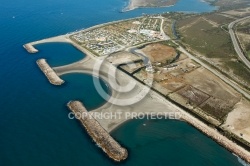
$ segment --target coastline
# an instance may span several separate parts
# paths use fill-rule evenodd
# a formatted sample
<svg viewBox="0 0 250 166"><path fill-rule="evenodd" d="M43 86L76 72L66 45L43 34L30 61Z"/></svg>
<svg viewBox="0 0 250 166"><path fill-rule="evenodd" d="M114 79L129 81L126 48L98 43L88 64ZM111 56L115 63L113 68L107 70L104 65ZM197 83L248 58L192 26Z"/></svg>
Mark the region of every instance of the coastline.
<svg viewBox="0 0 250 166"><path fill-rule="evenodd" d="M159 109L155 109L159 102L164 110L168 110L168 109L172 111L181 112L183 120L184 120L188 123L196 128L206 135L211 138L231 152L232 152L249 163L250 163L250 152L244 149L244 148L230 140L221 133L188 113L184 110L177 106L172 103L155 92L151 90L149 94L139 103L135 105L130 106L130 108L126 108L125 111L133 112L142 110L145 111L152 109L153 110L161 110ZM102 59L97 57L69 39L67 35L63 35L65 36L61 36L60 41L64 42L68 41L70 43L82 52L86 54L89 59L85 61L82 60L70 65L64 66L59 67L55 70L58 75L63 75L64 71L70 73L75 72L77 68L79 71L83 71L87 69L90 71L93 69L93 65L99 60ZM128 97L134 95L142 89L145 85L135 80L130 76L126 74L119 70L117 72L117 79L121 84L125 84L129 82L136 82L137 87L136 91L124 97ZM105 129L109 132L111 132L116 128L129 120L124 119L116 120L110 120L106 121L102 119L96 119L101 125ZM92 111L95 112L111 112L115 113L115 112L123 107L112 105L109 100L104 106ZM104 78L110 75L109 74L107 69L110 68L115 71L115 67L112 64L104 63L105 68L101 74ZM110 95L123 98L124 96L118 93L113 93ZM38 41L34 43L44 43L49 42L52 40L47 41L46 40L41 40L42 42ZM49 38L51 39L57 39L56 38Z"/></svg>
<svg viewBox="0 0 250 166"><path fill-rule="evenodd" d="M135 5L135 2L138 0L129 0L129 2L127 6L122 9L122 12L126 12L141 8L163 8L170 7L175 5L178 0L176 0L176 2L174 2L171 4L167 5L163 5L159 6L159 5L150 6L144 5L146 6L142 5Z"/></svg>

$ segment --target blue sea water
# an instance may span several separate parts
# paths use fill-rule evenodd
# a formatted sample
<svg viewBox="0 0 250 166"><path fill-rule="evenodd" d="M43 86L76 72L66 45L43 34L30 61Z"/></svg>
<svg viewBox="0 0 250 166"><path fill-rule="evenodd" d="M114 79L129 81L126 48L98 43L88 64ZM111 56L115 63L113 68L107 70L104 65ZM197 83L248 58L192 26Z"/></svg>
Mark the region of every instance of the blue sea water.
<svg viewBox="0 0 250 166"><path fill-rule="evenodd" d="M46 58L52 66L62 65L76 61L86 56L68 44L54 43L36 46L41 51L37 54L29 54L21 47L25 43L49 37L63 34L102 23L127 18L139 16L143 13L159 13L170 11L207 12L214 10L215 8L198 0L180 0L174 7L155 9L140 9L124 13L119 12L128 2L124 0L52 0L35 1L29 0L18 1L14 0L0 0L0 71L0 166L42 166L47 165L51 166L110 165L120 165L111 161L101 151L91 140L77 121L68 119L68 111L65 105L69 100L81 99L89 110L99 107L105 102L97 93L92 83L92 76L79 74L63 75L66 84L60 87L51 86L35 63L38 58ZM182 152L183 156L179 156L178 160L189 161L192 166L202 163L197 161L206 161L201 165L237 165L237 159L224 149L188 125L183 123L161 122L155 124L162 125L163 130L151 133L140 128L141 121L126 124L112 134L129 148L130 157L127 162L120 164L124 165L147 165L157 160L156 165L176 165L178 159L173 155ZM179 149L175 151L171 144L177 139L179 143ZM159 141L157 134L163 134L169 141ZM189 139L189 134L201 142L197 145ZM152 144L152 149L145 145L133 146L139 142ZM172 147L172 155L162 156L170 151L165 151L168 146ZM147 134L151 139L138 136L138 134ZM153 155L145 154L144 150L149 150ZM188 156L194 159L192 163ZM148 156L146 161L144 154ZM214 155L214 151L219 152ZM106 83L102 82L103 87ZM180 138L185 135L184 139ZM106 87L106 91L110 90Z"/></svg>
<svg viewBox="0 0 250 166"><path fill-rule="evenodd" d="M219 166L226 165L231 166L240 165L236 159L228 151L223 148L219 146L212 140L206 136L202 134L196 129L188 125L184 122L172 120L160 120L140 119L138 120L132 120L124 124L116 130L113 131L112 134L116 139L127 147L131 153L128 159L124 165L149 165L147 166L158 165L183 166L184 165L201 166L205 165L212 166Z"/></svg>
<svg viewBox="0 0 250 166"><path fill-rule="evenodd" d="M67 43L48 43L44 44L39 44L34 47L40 51L36 54L36 58L45 58L50 65L53 66L60 66L69 64L80 60L84 58L85 56L85 55L72 45Z"/></svg>

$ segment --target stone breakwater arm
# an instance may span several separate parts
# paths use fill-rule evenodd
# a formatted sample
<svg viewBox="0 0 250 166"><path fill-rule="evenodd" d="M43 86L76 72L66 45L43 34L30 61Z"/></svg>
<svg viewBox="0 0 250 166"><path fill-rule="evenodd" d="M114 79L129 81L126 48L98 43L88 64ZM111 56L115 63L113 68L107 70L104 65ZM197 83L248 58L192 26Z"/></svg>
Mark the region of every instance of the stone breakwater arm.
<svg viewBox="0 0 250 166"><path fill-rule="evenodd" d="M32 44L26 44L22 46L30 53L37 53L38 51L38 50L34 48Z"/></svg>
<svg viewBox="0 0 250 166"><path fill-rule="evenodd" d="M77 101L72 101L67 104L67 105L70 110L76 115L82 115L78 119L82 124L85 128L88 133L92 138L102 149L109 157L116 161L121 161L126 159L128 155L128 153L126 149L122 147L121 146L118 142L114 140L106 130L88 113L86 109L81 102Z"/></svg>
<svg viewBox="0 0 250 166"><path fill-rule="evenodd" d="M242 159L249 163L250 163L250 152L238 145L234 142L230 140L224 136L215 129L209 127L198 120L186 114L182 114L182 119L198 129L221 145L223 146L231 152L235 154Z"/></svg>
<svg viewBox="0 0 250 166"><path fill-rule="evenodd" d="M39 67L46 76L51 84L56 85L62 85L64 82L65 81L61 79L56 73L49 65L46 61L45 59L40 59L36 61L38 62L37 63Z"/></svg>

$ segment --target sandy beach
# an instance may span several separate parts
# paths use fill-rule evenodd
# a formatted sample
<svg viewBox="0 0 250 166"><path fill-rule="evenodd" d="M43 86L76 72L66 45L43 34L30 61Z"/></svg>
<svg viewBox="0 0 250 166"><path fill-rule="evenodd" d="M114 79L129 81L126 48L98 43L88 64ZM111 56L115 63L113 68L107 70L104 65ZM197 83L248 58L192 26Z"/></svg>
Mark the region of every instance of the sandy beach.
<svg viewBox="0 0 250 166"><path fill-rule="evenodd" d="M230 140L224 136L214 128L208 126L198 119L192 116L188 113L175 105L158 94L153 91L151 91L139 102L126 107L112 104L113 103L108 102L101 107L92 112L110 113L114 113L119 111L132 113L133 112L156 112L160 110L162 111L171 113L172 112L180 113L182 119L202 132L223 146L230 151L242 158L248 162L250 162L250 153L246 150ZM109 133L120 125L129 120L130 119L126 119L125 114L122 114L120 119L96 119ZM79 66L69 72L79 72L86 73L83 68L87 67L90 72L92 65L93 67L94 60L91 58L86 61L82 65L79 63L72 66L66 66L66 68L62 67L55 70L62 74L70 69L69 68L73 69L73 66ZM114 96L118 99L124 99L132 97L139 93L144 86L144 85L136 81L136 85L134 90L132 92L124 94L113 91L112 96ZM118 70L116 79L121 84L126 84L135 80L131 77ZM113 68L109 63L105 63L104 68L107 68L104 71L110 67ZM108 75L105 71L102 75L102 79L106 79ZM79 67L80 70L75 70Z"/></svg>
<svg viewBox="0 0 250 166"><path fill-rule="evenodd" d="M95 69L96 64L101 63L101 69L97 76L101 78L109 83L112 89L111 97L107 103L101 107L97 109L92 111L93 112L105 113L128 112L132 113L133 112L141 113L142 112L157 112L162 111L166 113L180 113L182 119L202 132L230 151L243 159L248 162L250 162L250 153L246 150L240 146L228 139L215 129L205 124L201 121L188 113L184 110L172 103L162 96L155 92L150 90L146 95L139 95L143 90L147 89L147 87L130 76L117 69L117 68L107 61L102 58L97 57L83 48L68 39L67 35L59 38L53 38L64 42L69 42L85 54L88 55L83 59L75 63L64 66L53 68L59 76L70 73L85 73L92 74ZM110 132L117 127L130 119L126 119L125 114L122 114L121 118L107 119L96 119L106 131ZM127 93L123 93L116 90L132 82L135 85L133 89ZM124 101L129 101L130 97L138 101L129 105L125 105ZM46 43L46 39L36 42L37 43ZM116 78L113 77L114 72L116 72ZM111 77L115 83L110 82ZM52 41L48 38L48 42Z"/></svg>

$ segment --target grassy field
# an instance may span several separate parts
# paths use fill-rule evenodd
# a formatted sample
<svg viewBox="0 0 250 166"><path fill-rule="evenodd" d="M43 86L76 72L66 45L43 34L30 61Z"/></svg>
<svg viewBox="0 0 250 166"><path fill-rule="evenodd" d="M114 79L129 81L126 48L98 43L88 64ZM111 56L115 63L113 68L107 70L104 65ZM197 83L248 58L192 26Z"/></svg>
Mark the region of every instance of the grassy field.
<svg viewBox="0 0 250 166"><path fill-rule="evenodd" d="M249 60L250 58L250 20L246 21L244 23L240 24L237 25L237 32L244 34L245 34L247 35L243 35L239 36L239 40L240 39L242 44L244 45L244 48L243 48L245 52L248 57Z"/></svg>
<svg viewBox="0 0 250 166"><path fill-rule="evenodd" d="M235 20L229 17L226 17L218 13L213 13L215 14L208 14L204 16L206 18L212 21L216 22L216 23L221 25L223 22L223 24L227 24L234 21Z"/></svg>
<svg viewBox="0 0 250 166"><path fill-rule="evenodd" d="M205 55L210 58L227 58L234 55L235 54L234 49L232 45L231 39L227 32L226 33L223 29L216 27L212 27L214 26L201 18L195 18L193 26L185 28L183 25L184 29L178 32L182 35L182 41L187 44L192 48ZM178 23L178 27L182 27L180 26L184 23Z"/></svg>
<svg viewBox="0 0 250 166"><path fill-rule="evenodd" d="M181 37L181 43L183 44L193 52L198 55L204 56L210 60L214 62L216 68L218 67L224 71L224 73L227 72L227 75L244 86L249 89L250 81L249 77L250 73L250 70L246 68L243 64L238 61L238 57L234 49L229 33L222 26L226 27L229 23L233 21L233 19L222 16L218 13L209 14L199 15L185 19L177 21L177 30ZM250 46L247 45L247 52L250 52ZM246 31L246 29L243 30Z"/></svg>
<svg viewBox="0 0 250 166"><path fill-rule="evenodd" d="M228 70L233 69L232 71L233 73L234 74L238 76L242 79L244 79L249 82L249 75L250 71L242 62L236 61L225 61L224 63L226 67L227 65L228 69Z"/></svg>

